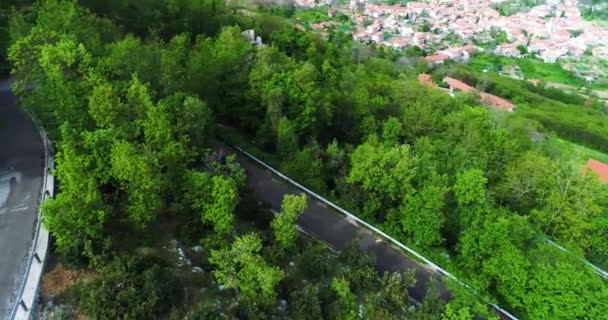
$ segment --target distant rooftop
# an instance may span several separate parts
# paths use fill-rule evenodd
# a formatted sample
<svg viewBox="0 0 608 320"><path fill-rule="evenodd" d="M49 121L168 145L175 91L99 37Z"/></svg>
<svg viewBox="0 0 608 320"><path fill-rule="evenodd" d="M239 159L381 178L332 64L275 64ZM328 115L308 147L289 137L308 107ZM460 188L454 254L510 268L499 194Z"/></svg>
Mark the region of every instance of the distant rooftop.
<svg viewBox="0 0 608 320"><path fill-rule="evenodd" d="M600 182L603 183L608 183L608 164L603 163L599 161L592 159L591 159L586 163L586 168L591 170L595 172L599 177Z"/></svg>

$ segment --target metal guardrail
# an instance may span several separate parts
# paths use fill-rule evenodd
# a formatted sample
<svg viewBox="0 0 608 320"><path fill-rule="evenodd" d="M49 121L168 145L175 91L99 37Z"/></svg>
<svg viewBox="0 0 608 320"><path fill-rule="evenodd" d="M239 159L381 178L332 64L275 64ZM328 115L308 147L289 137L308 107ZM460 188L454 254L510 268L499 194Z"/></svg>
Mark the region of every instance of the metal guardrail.
<svg viewBox="0 0 608 320"><path fill-rule="evenodd" d="M24 280L19 290L18 298L11 312L9 319L29 320L33 315L39 290L39 286L45 263L48 251L49 232L42 224L42 214L40 209L38 209L37 221L33 244L32 244ZM54 193L54 177L50 174L50 170L54 165L54 161L53 156L50 152L50 142L45 131L39 127L31 114L30 117L39 129L39 133L44 145L45 156L43 181L40 199L40 205L49 197L52 197Z"/></svg>
<svg viewBox="0 0 608 320"><path fill-rule="evenodd" d="M411 254L425 263L434 271L452 280L471 291L475 293L475 290L465 283L458 279L453 275L414 250L408 247L377 228L321 196L288 177L246 151L239 146L233 145L234 148L266 169L290 183L313 197L345 215L349 218L363 225L394 244L395 245ZM512 320L519 320L517 318L507 311L494 303L488 303L496 310Z"/></svg>
<svg viewBox="0 0 608 320"><path fill-rule="evenodd" d="M579 257L577 257L580 261L584 263L595 271L601 276L606 279L608 279L608 272L607 272L595 265L583 258ZM575 255L574 254L565 248L551 240L547 238L544 238L543 241L548 244L555 247L560 250L569 254Z"/></svg>

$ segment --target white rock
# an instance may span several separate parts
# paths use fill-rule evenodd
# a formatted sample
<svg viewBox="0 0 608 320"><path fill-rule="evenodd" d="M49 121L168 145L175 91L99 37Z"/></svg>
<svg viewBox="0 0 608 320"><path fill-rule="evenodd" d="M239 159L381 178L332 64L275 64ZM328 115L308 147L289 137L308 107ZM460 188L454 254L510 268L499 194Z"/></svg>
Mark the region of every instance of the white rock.
<svg viewBox="0 0 608 320"><path fill-rule="evenodd" d="M201 267L197 266L196 266L192 268L192 272L195 273L203 273L204 271Z"/></svg>
<svg viewBox="0 0 608 320"><path fill-rule="evenodd" d="M280 300L279 307L278 305L278 310L281 312L285 312L287 310L288 304L286 300Z"/></svg>
<svg viewBox="0 0 608 320"><path fill-rule="evenodd" d="M203 252L203 247L199 245L192 247L191 250L196 253L200 253Z"/></svg>
<svg viewBox="0 0 608 320"><path fill-rule="evenodd" d="M180 257L180 258L184 258L184 259L186 258L184 250L182 248L178 248L178 253Z"/></svg>

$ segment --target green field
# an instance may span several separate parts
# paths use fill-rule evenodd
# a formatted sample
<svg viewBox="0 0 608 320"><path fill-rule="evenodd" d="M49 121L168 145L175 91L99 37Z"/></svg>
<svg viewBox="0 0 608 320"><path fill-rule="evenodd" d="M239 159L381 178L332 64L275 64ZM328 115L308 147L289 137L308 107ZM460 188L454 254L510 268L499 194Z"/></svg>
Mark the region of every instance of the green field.
<svg viewBox="0 0 608 320"><path fill-rule="evenodd" d="M593 83L589 85L582 79L577 77L575 74L565 69L558 63L549 64L535 58L524 58L518 59L484 53L476 55L471 59L469 65L477 71L483 71L484 69L490 72L497 72L499 64L504 67L513 66L519 66L526 79L540 79L548 82L552 82L580 87L590 86L593 89L603 90L608 88L607 83ZM582 71L589 70L589 66L579 62L577 69Z"/></svg>
<svg viewBox="0 0 608 320"><path fill-rule="evenodd" d="M479 71L486 69L491 72L496 72L499 65L506 66L519 66L526 79L540 79L549 82L555 82L565 84L581 86L586 85L582 79L578 79L574 74L562 68L560 64L556 63L551 64L545 63L538 59L532 58L524 58L518 59L488 54L478 54L473 57L470 62L470 66Z"/></svg>
<svg viewBox="0 0 608 320"><path fill-rule="evenodd" d="M565 140L555 137L550 137L545 143L545 148L547 148L549 152L557 154L564 160L571 160L577 163L584 164L590 159L594 159L608 164L608 154Z"/></svg>

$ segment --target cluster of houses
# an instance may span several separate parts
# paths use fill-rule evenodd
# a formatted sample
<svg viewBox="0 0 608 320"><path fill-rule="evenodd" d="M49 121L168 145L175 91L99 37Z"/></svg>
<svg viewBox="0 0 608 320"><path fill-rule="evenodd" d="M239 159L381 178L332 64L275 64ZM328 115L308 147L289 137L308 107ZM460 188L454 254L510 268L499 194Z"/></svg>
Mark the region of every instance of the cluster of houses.
<svg viewBox="0 0 608 320"><path fill-rule="evenodd" d="M501 29L506 33L509 43L502 44L495 49L498 54L513 57L519 57L523 54L517 47L524 48L527 53L535 53L547 63L552 63L564 56L581 57L587 49L594 55L608 59L608 28L583 20L576 0L547 0L547 4L534 7L530 11L522 12L506 17L501 17L494 22L493 26Z"/></svg>
<svg viewBox="0 0 608 320"><path fill-rule="evenodd" d="M506 0L430 0L426 2L416 1L407 2L406 6L373 4L365 0L351 0L347 7L338 10L348 13L357 26L353 34L354 39L360 41L370 41L397 49L415 45L427 51L431 48L444 47L446 52L438 52L431 62L438 63L450 59L467 60L466 56L460 48L450 48L448 38L458 37L463 43L482 42L492 40L491 33L504 32L508 41L499 45L494 49L497 54L519 58L523 52L535 53L546 62L555 62L558 58L566 56L581 56L588 50L595 55L608 58L608 28L583 20L576 0L546 0L546 4L537 6L526 12L520 12L510 16L502 16L493 7ZM303 6L316 6L326 4L331 0L296 0L297 4ZM467 55L471 51L466 49Z"/></svg>

